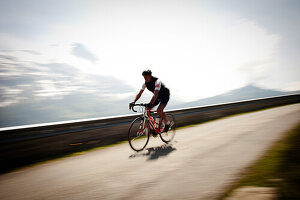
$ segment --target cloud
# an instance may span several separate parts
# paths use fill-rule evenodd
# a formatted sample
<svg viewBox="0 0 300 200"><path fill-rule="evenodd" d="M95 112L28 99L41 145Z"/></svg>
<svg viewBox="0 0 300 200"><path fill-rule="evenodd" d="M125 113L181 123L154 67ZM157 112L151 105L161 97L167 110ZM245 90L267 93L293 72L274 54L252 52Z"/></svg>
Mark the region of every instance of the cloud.
<svg viewBox="0 0 300 200"><path fill-rule="evenodd" d="M45 68L46 69L50 70L51 72L65 76L70 76L68 77L75 76L79 73L79 70L76 68L68 64L62 63L49 63L45 64L37 63L35 64Z"/></svg>
<svg viewBox="0 0 300 200"><path fill-rule="evenodd" d="M72 54L80 58L82 58L92 62L94 62L98 60L98 58L92 53L82 44L78 43L74 43L73 46L73 48L71 52Z"/></svg>
<svg viewBox="0 0 300 200"><path fill-rule="evenodd" d="M0 52L23 52L35 55L40 55L40 53L36 51L32 50L0 50Z"/></svg>
<svg viewBox="0 0 300 200"><path fill-rule="evenodd" d="M78 90L82 88L81 87L70 84L70 82L61 80L62 81L46 80L40 80L35 82L38 87L38 89L34 91L34 95L44 97L53 97L57 99L58 98L63 98L63 96L70 94L73 92Z"/></svg>
<svg viewBox="0 0 300 200"><path fill-rule="evenodd" d="M15 61L19 61L18 60L16 57L7 55L0 55L0 61L3 60Z"/></svg>
<svg viewBox="0 0 300 200"><path fill-rule="evenodd" d="M19 96L18 95L22 93L23 90L19 89L17 89L10 87L6 87L0 86L0 107L5 107L10 105L13 104L20 102L23 98Z"/></svg>
<svg viewBox="0 0 300 200"><path fill-rule="evenodd" d="M115 101L118 98L112 98L117 95L121 97L131 95L133 89L124 82L111 76L92 74L85 73L74 66L70 64L53 62L41 63L39 56L45 57L45 54L35 55L38 57L32 57L28 60L21 54L19 54L14 51L8 51L4 52L0 52L0 106L2 107L9 106L20 103L38 104L39 101L47 99L62 99L69 95L81 95L92 94L103 99Z"/></svg>
<svg viewBox="0 0 300 200"><path fill-rule="evenodd" d="M32 50L16 50L18 51L28 53L35 55L40 55L40 53L36 51Z"/></svg>

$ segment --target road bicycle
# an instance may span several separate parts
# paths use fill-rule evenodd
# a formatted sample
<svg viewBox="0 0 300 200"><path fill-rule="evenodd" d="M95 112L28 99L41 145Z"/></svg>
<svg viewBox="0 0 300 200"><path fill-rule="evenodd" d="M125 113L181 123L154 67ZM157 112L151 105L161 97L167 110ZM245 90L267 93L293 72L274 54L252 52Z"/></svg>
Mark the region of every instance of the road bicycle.
<svg viewBox="0 0 300 200"><path fill-rule="evenodd" d="M172 114L168 114L166 113L167 118L170 123L170 127L168 131L167 132L163 132L164 128L164 126L156 112L145 108L147 104L135 104L131 107L133 112L137 112L134 108L134 107L139 106L140 110L143 114L135 119L134 119L129 128L128 133L128 139L130 147L135 151L142 151L147 145L149 141L150 135L151 133L155 138L159 135L162 141L166 143L168 143L172 141L175 135L176 129L176 124L174 116ZM152 114L156 114L154 115L152 117Z"/></svg>

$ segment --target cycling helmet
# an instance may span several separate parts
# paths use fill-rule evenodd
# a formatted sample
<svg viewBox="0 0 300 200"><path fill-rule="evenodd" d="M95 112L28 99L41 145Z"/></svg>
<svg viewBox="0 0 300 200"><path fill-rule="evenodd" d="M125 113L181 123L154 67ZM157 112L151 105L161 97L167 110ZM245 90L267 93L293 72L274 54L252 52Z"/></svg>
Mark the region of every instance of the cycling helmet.
<svg viewBox="0 0 300 200"><path fill-rule="evenodd" d="M144 76L151 75L152 75L152 74L151 70L147 70L143 71L142 75Z"/></svg>

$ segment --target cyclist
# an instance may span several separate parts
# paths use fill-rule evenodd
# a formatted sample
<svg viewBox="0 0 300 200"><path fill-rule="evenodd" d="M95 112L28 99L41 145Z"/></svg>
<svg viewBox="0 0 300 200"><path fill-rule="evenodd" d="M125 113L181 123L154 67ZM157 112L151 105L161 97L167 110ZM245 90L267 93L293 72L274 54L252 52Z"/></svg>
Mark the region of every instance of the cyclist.
<svg viewBox="0 0 300 200"><path fill-rule="evenodd" d="M128 105L130 109L141 96L145 89L146 88L153 93L153 96L150 102L151 103L148 103L146 107L150 110L155 106L159 104L160 104L157 109L157 112L164 123L165 125L163 132L167 132L170 128L170 124L164 112L164 109L169 101L170 93L169 89L165 87L165 85L156 77L152 76L152 74L151 70L144 70L142 74L145 80L145 82L142 86L141 90L139 92L136 96L133 102Z"/></svg>

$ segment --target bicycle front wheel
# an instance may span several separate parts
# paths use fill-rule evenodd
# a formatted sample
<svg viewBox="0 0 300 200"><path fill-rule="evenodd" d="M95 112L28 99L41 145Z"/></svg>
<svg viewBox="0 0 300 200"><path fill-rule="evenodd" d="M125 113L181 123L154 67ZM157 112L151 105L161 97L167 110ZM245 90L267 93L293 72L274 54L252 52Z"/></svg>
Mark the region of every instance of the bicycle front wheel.
<svg viewBox="0 0 300 200"><path fill-rule="evenodd" d="M130 147L135 151L142 151L146 146L149 140L150 134L149 128L147 122L145 125L143 117L137 117L131 124L128 133L128 139Z"/></svg>
<svg viewBox="0 0 300 200"><path fill-rule="evenodd" d="M162 132L160 133L160 137L163 142L168 143L172 141L175 135L176 130L176 126L175 117L171 114L166 114L167 118L170 123L170 127L168 131L169 132Z"/></svg>

